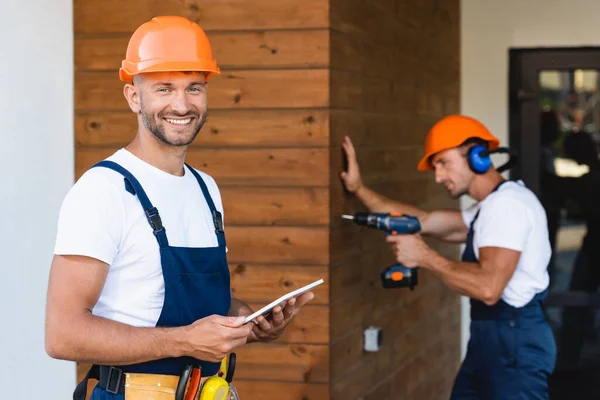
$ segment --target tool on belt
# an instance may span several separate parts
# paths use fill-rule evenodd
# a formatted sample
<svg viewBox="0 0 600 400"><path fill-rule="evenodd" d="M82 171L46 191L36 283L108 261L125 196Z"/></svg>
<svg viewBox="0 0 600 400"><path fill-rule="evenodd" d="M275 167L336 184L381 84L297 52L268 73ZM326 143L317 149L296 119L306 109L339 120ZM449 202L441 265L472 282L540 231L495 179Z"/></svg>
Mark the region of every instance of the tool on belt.
<svg viewBox="0 0 600 400"><path fill-rule="evenodd" d="M239 396L235 388L232 383L236 362L236 354L232 352L229 356L222 360L221 367L218 374L207 379L205 382L201 383L201 368L190 364L186 365L180 377L175 396L175 400L194 400L199 389L200 393L199 400L239 400Z"/></svg>
<svg viewBox="0 0 600 400"><path fill-rule="evenodd" d="M342 215L342 218L352 220L357 224L371 228L385 231L386 235L413 234L420 232L421 228L418 218L393 212L389 213L372 213L360 212L353 215ZM381 273L382 284L384 288L410 287L411 291L418 283L418 268L408 268L398 263L384 269Z"/></svg>

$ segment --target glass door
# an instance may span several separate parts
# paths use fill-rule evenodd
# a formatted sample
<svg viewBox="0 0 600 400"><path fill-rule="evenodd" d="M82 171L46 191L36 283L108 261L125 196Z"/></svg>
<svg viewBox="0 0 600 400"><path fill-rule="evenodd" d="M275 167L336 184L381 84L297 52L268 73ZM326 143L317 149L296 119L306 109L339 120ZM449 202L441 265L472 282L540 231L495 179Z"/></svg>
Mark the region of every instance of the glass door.
<svg viewBox="0 0 600 400"><path fill-rule="evenodd" d="M600 165L599 157L600 139L600 49L562 50L548 50L540 49L511 53L511 144L525 161L513 176L524 180L526 184L534 189L546 211L551 244L553 252L548 268L550 279L549 295L545 305L547 316L555 336L558 352L557 365L551 380L551 399L585 399L600 398Z"/></svg>

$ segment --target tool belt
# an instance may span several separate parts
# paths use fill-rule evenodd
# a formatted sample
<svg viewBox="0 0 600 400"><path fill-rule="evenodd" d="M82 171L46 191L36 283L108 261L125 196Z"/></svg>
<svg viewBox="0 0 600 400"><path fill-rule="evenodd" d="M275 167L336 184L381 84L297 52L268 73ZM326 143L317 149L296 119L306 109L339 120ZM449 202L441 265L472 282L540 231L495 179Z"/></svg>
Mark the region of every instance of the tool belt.
<svg viewBox="0 0 600 400"><path fill-rule="evenodd" d="M228 360L223 360L218 374L213 376L201 377L201 369L188 364L180 376L156 374L133 373L125 372L118 367L106 366L97 366L98 380L98 386L111 394L124 394L125 400L239 400L239 395L231 382L235 368L235 353L231 353Z"/></svg>

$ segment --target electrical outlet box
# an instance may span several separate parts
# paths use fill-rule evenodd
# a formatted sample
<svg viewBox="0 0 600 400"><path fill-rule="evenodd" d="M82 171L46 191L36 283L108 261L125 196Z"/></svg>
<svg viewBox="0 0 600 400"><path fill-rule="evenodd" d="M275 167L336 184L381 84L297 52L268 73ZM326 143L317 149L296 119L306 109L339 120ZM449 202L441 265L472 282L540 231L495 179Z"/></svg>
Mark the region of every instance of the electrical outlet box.
<svg viewBox="0 0 600 400"><path fill-rule="evenodd" d="M382 341L382 332L381 328L377 327L369 326L371 327L366 328L364 332L364 350L370 352L376 352L380 350Z"/></svg>

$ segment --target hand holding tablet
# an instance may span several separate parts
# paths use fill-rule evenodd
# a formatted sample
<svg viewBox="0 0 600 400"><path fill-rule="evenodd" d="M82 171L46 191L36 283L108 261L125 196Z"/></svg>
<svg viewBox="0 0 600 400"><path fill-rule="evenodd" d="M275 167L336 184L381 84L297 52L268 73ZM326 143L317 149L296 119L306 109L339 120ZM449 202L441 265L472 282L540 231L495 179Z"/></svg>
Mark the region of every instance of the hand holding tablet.
<svg viewBox="0 0 600 400"><path fill-rule="evenodd" d="M269 314L276 306L280 305L290 299L294 297L300 296L302 294L323 283L324 282L323 278L310 284L291 292L284 295L257 311L247 317L246 316L245 324L249 322L254 320L261 315L265 316Z"/></svg>

